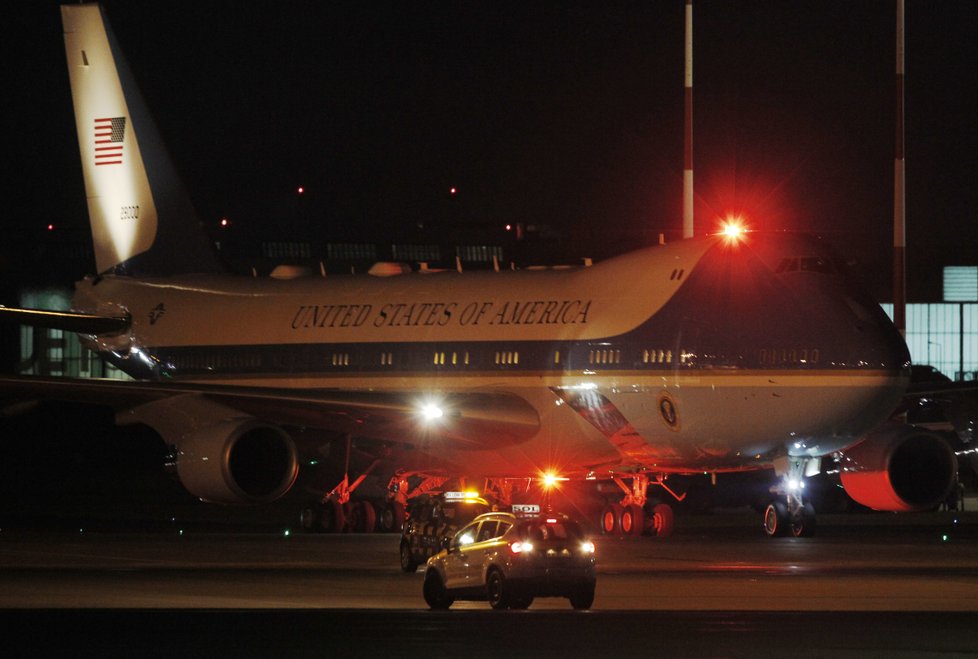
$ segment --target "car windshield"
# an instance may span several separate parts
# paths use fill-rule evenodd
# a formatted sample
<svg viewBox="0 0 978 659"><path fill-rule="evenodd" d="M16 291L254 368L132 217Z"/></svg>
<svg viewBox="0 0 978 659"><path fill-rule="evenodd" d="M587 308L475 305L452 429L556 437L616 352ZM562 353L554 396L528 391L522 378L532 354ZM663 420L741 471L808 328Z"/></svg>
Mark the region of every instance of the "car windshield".
<svg viewBox="0 0 978 659"><path fill-rule="evenodd" d="M562 541L583 538L583 534L579 526L576 522L565 520L550 522L541 519L523 522L520 527L520 536L526 540L533 542Z"/></svg>

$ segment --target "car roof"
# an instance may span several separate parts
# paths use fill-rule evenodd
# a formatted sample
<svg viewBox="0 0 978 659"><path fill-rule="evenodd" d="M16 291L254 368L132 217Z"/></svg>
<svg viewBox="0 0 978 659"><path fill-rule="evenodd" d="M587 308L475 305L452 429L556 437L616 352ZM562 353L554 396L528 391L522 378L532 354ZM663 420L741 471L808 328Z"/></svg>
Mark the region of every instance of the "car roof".
<svg viewBox="0 0 978 659"><path fill-rule="evenodd" d="M572 522L577 523L575 519L563 513L543 513L531 515L517 515L511 512L501 511L493 511L478 515L469 523L490 519L504 519L508 521L519 522L527 521L532 522L547 521L545 520L555 519L560 522Z"/></svg>
<svg viewBox="0 0 978 659"><path fill-rule="evenodd" d="M501 511L493 511L491 512L483 513L474 518L472 522L480 521L488 519L504 519L508 521L516 521L518 518L513 513Z"/></svg>

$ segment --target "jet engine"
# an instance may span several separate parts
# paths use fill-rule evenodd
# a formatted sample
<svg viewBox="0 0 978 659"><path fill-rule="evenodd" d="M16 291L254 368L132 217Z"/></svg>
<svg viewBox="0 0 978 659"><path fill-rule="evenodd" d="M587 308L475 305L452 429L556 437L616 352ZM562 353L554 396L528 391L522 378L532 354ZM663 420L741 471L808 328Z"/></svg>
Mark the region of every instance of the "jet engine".
<svg viewBox="0 0 978 659"><path fill-rule="evenodd" d="M252 418L227 420L195 430L181 438L176 448L176 472L183 486L192 494L205 501L229 504L258 504L272 502L288 492L294 483L298 473L298 458L294 443L285 431Z"/></svg>
<svg viewBox="0 0 978 659"><path fill-rule="evenodd" d="M891 423L870 434L860 443L844 451L840 460L840 477L847 494L857 502L877 510L906 512L933 508L943 501L955 482L957 471L956 456L948 443L936 434L903 424Z"/></svg>

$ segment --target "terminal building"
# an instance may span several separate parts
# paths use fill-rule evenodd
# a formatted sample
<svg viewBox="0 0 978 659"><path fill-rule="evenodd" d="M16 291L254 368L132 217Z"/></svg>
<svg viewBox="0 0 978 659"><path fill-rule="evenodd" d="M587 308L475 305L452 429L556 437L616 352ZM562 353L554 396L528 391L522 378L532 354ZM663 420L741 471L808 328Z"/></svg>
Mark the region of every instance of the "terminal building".
<svg viewBox="0 0 978 659"><path fill-rule="evenodd" d="M929 365L950 379L956 381L978 381L978 266L949 266L944 268L943 289L943 302L906 304L906 340L914 364ZM893 318L893 305L885 302L882 307Z"/></svg>

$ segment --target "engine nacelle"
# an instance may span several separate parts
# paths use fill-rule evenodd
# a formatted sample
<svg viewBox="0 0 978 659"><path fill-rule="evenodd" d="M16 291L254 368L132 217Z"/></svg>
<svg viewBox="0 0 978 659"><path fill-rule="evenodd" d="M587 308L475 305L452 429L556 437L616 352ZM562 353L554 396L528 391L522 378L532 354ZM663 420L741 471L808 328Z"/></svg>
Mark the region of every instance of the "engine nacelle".
<svg viewBox="0 0 978 659"><path fill-rule="evenodd" d="M889 424L867 436L863 441L844 452L840 464L841 481L848 495L859 503L877 510L906 512L933 508L944 500L954 483L957 475L957 459L949 444L938 435L905 424Z"/></svg>
<svg viewBox="0 0 978 659"><path fill-rule="evenodd" d="M296 448L290 436L279 428L251 419L230 419L195 430L181 438L177 447L176 470L182 484L191 494L209 502L232 504L256 504L272 502L288 492L294 483L298 473L298 460Z"/></svg>

